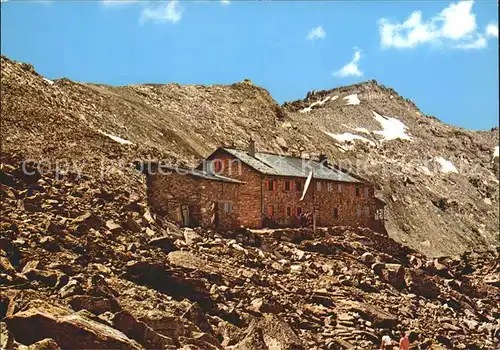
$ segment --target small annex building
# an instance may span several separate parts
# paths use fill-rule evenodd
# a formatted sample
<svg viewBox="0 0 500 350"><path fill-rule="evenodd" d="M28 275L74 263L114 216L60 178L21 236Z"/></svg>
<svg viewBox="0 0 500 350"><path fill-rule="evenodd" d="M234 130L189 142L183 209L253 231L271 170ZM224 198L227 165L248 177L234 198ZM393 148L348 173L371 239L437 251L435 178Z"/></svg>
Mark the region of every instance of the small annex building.
<svg viewBox="0 0 500 350"><path fill-rule="evenodd" d="M158 213L166 216L183 226L197 226L216 228L227 230L243 226L249 228L276 227L297 227L301 225L301 216L316 212L316 226L356 226L369 227L376 231L385 233L384 222L384 203L375 197L374 187L359 177L328 163L326 156L321 156L317 160L255 151L255 146L252 140L247 150L220 147L198 165L197 169L181 169L168 166L150 165L147 172L148 200L151 207ZM312 179L304 195L304 190L307 179L312 171Z"/></svg>
<svg viewBox="0 0 500 350"><path fill-rule="evenodd" d="M199 170L174 167L168 165L154 164L149 163L141 169L146 175L148 202L157 214L167 217L181 226L188 227L210 227L226 229L237 227L241 225L237 211L238 207L234 205L239 194L240 187L244 182L213 173Z"/></svg>

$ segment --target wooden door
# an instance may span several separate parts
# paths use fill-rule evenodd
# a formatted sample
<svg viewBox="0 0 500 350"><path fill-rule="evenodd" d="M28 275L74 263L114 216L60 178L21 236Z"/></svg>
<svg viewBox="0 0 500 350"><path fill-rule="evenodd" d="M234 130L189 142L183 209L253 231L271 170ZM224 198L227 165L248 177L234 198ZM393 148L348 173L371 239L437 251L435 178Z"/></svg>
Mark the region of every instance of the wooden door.
<svg viewBox="0 0 500 350"><path fill-rule="evenodd" d="M188 227L190 223L189 207L187 205L183 205L181 208L182 215L182 219L183 225L184 226Z"/></svg>

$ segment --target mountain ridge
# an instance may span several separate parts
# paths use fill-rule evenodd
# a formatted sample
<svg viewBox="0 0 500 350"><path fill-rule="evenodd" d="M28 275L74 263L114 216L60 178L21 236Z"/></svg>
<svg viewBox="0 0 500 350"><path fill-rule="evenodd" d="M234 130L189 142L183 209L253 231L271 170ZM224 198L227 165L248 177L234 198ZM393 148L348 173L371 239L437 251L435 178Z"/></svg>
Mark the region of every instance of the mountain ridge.
<svg viewBox="0 0 500 350"><path fill-rule="evenodd" d="M187 84L181 84L176 82L156 83L149 83L145 82L141 83L123 84L116 84L96 83L89 81L75 81L65 77L51 79L54 81L65 81L65 80L85 85L106 86L120 88L143 86L181 86L204 87L217 87L232 86L237 84L246 83L254 86L258 89L262 89L266 93L272 96L270 92L264 87L254 84L251 79L246 78L240 81L229 84L216 83L214 84L201 84L197 83ZM319 90L315 89L308 91L303 99L300 98L294 99L281 103L281 107L285 108L300 102L303 101L307 101L310 96L316 95L327 94L336 91L349 90L347 89L361 87L365 85L377 85L386 90L394 94L403 100L413 105L418 110L421 112L418 106L412 99L399 94L396 90L381 83L380 83L375 79L368 79L348 85L342 85L327 89ZM498 126L492 126L491 128L479 129L471 129L450 123L446 123L434 115L427 113L422 113L423 116L430 118L435 118L445 124L458 128L470 131L490 131L493 129L498 128ZM23 63L19 61L10 60L7 56L3 55L1 56L13 62L18 62L26 66L29 70L42 77L35 69L34 66L28 63Z"/></svg>

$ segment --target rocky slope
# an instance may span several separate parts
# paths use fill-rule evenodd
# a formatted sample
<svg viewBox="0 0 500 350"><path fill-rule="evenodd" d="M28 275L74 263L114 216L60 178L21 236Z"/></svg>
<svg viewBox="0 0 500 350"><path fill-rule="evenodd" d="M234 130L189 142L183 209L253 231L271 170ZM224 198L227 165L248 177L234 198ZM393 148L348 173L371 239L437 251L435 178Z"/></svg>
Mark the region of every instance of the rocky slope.
<svg viewBox="0 0 500 350"><path fill-rule="evenodd" d="M31 66L1 58L2 140L1 169L0 308L2 348L57 348L232 348L236 349L291 348L374 348L384 333L396 337L401 326L412 330L412 339L419 348L441 347L494 349L499 341L498 311L499 263L494 247L498 244L498 185L492 153L498 142L498 131L472 132L442 124L437 119L421 115L415 105L374 82L309 94L305 100L278 106L266 91L246 81L229 86L148 85L116 87L71 82L65 79L50 81L37 74ZM387 205L389 238L361 228L333 228L313 234L307 229L255 233L245 230L227 233L181 230L151 213L146 205L144 179L130 166L135 159L165 159L190 165L221 144L245 147L249 137L256 139L258 149L315 156L322 150L344 167L351 167L378 186ZM433 163L411 163L416 159L433 159ZM493 252L460 254L469 249ZM380 119L373 112L398 119ZM352 134L364 137L351 143ZM432 259L445 254L454 257Z"/></svg>
<svg viewBox="0 0 500 350"><path fill-rule="evenodd" d="M0 304L1 348L6 349L108 348L187 349L367 349L377 346L383 334L396 340L401 329L411 330L410 338L416 348L494 349L500 344L498 299L500 283L498 253L468 254L447 258L429 259L385 236L366 229L339 227L312 233L310 229L265 231L257 233L245 230L223 233L189 229L181 230L151 213L142 199L126 190L90 177L77 179L73 173L40 175L31 165L25 165L31 176L23 175L21 159L3 156L1 194L2 209L2 236L0 240Z"/></svg>

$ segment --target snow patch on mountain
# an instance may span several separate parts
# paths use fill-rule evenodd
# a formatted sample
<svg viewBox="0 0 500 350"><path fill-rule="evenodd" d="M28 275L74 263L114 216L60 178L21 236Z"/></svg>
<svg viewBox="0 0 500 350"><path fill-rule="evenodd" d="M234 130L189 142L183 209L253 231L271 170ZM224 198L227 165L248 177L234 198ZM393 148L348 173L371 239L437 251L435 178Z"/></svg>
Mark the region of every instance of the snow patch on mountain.
<svg viewBox="0 0 500 350"><path fill-rule="evenodd" d="M130 141L117 136L106 133L100 130L98 130L100 133L121 144L126 145L132 145L134 144Z"/></svg>
<svg viewBox="0 0 500 350"><path fill-rule="evenodd" d="M337 96L328 96L321 100L317 101L312 103L310 106L305 108L301 110L298 111L301 113L306 113L311 111L313 107L324 104L328 101L331 100L333 101L337 99L339 97Z"/></svg>
<svg viewBox="0 0 500 350"><path fill-rule="evenodd" d="M50 85L53 85L54 83L55 82L51 80L46 78L44 78L42 79Z"/></svg>
<svg viewBox="0 0 500 350"><path fill-rule="evenodd" d="M347 105L359 105L360 103L360 101L357 94L353 94L345 97L343 99L347 100Z"/></svg>
<svg viewBox="0 0 500 350"><path fill-rule="evenodd" d="M447 160L442 157L434 157L435 160L441 167L439 171L443 173L458 173L458 171L451 161Z"/></svg>
<svg viewBox="0 0 500 350"><path fill-rule="evenodd" d="M383 130L379 131L374 131L374 133L378 134L384 137L384 140L388 140L401 139L411 141L410 136L406 134L407 126L399 120L391 117L383 116L373 111L374 117L382 126Z"/></svg>
<svg viewBox="0 0 500 350"><path fill-rule="evenodd" d="M494 149L493 159L494 158L499 157L499 145L497 145Z"/></svg>

